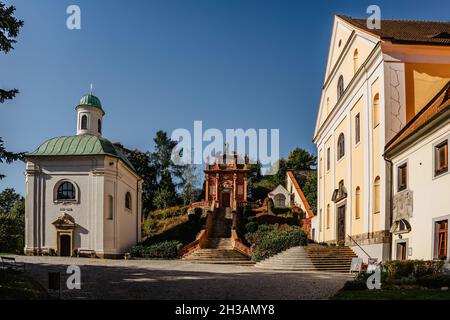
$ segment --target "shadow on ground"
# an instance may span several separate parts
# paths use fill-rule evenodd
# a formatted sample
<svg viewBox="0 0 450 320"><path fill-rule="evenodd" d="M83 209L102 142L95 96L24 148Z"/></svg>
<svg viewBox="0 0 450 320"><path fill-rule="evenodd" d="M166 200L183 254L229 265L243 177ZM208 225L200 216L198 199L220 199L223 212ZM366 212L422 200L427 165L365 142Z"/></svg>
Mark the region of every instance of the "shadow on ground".
<svg viewBox="0 0 450 320"><path fill-rule="evenodd" d="M61 271L62 299L145 299L154 300L199 299L238 300L271 299L296 300L301 299L326 299L337 292L348 278L342 275L265 272L252 272L253 267L248 267L250 272L211 272L199 271L167 270L156 268L133 266L80 265L81 271L81 290L69 290L66 286L66 280L69 276L66 272L68 264L31 263L27 262L27 273L42 284L46 288L48 288L48 272L55 271ZM55 292L49 292L53 298L59 295ZM188 268L196 268L189 264ZM246 268L241 266L241 270Z"/></svg>

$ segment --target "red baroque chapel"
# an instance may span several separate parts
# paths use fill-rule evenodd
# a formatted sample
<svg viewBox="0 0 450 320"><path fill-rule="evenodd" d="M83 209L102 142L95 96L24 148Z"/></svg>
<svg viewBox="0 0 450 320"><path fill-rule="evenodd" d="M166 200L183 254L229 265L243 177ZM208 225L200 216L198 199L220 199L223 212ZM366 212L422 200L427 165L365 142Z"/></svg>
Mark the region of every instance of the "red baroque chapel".
<svg viewBox="0 0 450 320"><path fill-rule="evenodd" d="M236 209L242 206L246 202L247 196L247 186L248 160L246 157L245 161L238 161L238 156L235 151L232 156L226 153L215 158L214 164L206 163L205 176L206 185L205 188L205 200L208 202L216 201L216 207L229 207L233 209Z"/></svg>

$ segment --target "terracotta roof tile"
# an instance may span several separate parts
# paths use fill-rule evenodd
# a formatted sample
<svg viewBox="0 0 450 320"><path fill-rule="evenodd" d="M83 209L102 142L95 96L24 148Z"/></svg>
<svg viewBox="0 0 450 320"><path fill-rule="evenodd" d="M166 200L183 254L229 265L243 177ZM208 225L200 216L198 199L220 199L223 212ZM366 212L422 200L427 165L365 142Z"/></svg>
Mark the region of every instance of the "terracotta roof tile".
<svg viewBox="0 0 450 320"><path fill-rule="evenodd" d="M356 27L374 35L381 39L395 43L403 43L426 44L450 46L450 22L425 21L413 20L381 20L381 29L369 29L367 26L367 19L356 18L340 15L338 17Z"/></svg>

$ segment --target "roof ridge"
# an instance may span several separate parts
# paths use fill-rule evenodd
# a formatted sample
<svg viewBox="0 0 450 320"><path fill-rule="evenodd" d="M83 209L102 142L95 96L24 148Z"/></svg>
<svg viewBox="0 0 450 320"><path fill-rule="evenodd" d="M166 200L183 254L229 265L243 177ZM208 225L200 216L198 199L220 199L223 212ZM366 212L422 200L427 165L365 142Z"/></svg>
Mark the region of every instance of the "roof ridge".
<svg viewBox="0 0 450 320"><path fill-rule="evenodd" d="M450 23L450 21L445 21L429 20L411 19L386 19L382 18L381 21L389 21L408 22L415 22L438 23ZM348 15L342 15L338 14L337 16L343 18L345 18L355 20L366 20L369 18L365 17L363 18L347 16Z"/></svg>

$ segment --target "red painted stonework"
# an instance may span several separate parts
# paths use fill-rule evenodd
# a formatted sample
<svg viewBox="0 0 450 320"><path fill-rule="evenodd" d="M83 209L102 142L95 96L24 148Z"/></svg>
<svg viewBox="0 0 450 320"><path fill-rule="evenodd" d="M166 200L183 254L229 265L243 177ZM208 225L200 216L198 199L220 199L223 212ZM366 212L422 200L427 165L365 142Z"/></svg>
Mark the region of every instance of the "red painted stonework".
<svg viewBox="0 0 450 320"><path fill-rule="evenodd" d="M207 164L205 171L205 179L206 183L205 192L205 201L210 202L216 199L216 207L230 207L234 209L243 205L247 198L247 176L248 170L247 166L248 162L247 160L243 161L246 163L238 163L238 157L236 153L232 155L224 155L216 158L214 164Z"/></svg>

